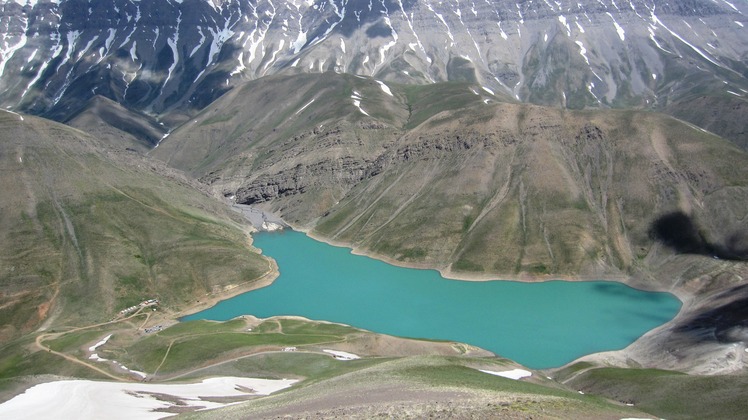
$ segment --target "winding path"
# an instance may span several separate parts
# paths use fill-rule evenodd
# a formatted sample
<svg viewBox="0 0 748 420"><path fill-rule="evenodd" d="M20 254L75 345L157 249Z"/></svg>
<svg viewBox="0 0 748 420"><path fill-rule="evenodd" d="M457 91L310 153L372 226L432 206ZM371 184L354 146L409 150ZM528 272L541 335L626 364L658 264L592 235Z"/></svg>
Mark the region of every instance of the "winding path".
<svg viewBox="0 0 748 420"><path fill-rule="evenodd" d="M63 358L69 361L86 367L108 377L118 381L132 381L132 379L128 377L123 377L114 375L92 364L61 352L56 351L45 345L44 346L44 341L51 338L56 338L70 333L103 326L116 324L133 318L134 317L142 315L141 312L142 308L131 315L124 318L91 325L87 326L74 328L63 332L47 333L40 334L35 340L35 344L39 349ZM151 314L145 313L147 322Z"/></svg>

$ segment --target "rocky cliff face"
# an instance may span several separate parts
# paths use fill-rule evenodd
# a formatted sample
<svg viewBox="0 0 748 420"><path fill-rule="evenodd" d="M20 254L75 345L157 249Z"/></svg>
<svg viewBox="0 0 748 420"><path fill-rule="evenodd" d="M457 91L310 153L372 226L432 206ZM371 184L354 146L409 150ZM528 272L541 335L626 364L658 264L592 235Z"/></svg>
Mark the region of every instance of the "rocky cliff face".
<svg viewBox="0 0 748 420"><path fill-rule="evenodd" d="M419 84L450 80L475 82L494 92L507 94L522 101L574 108L620 106L664 107L698 94L726 98L725 109L744 101L748 90L745 53L748 40L746 3L723 0L655 0L469 1L335 0L331 1L155 0L146 2L126 0L3 1L0 5L0 104L64 120L96 93L138 110L160 113L176 109L200 109L239 82L281 72L342 72L371 76L388 81Z"/></svg>

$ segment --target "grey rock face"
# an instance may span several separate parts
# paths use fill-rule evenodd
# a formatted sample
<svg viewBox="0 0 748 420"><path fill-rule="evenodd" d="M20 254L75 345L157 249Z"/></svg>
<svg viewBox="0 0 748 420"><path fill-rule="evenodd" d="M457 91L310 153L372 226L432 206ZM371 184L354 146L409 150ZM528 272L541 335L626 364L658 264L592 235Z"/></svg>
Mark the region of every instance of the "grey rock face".
<svg viewBox="0 0 748 420"><path fill-rule="evenodd" d="M523 101L573 108L619 106L664 107L690 95L710 93L741 101L748 95L746 51L748 47L748 7L745 2L721 0L558 0L471 0L467 1L339 0L326 1L218 0L73 0L5 1L0 4L0 105L64 120L94 95L105 96L133 109L154 113L202 108L240 81L282 72L315 72L332 71L368 75L393 82L416 83L466 79Z"/></svg>

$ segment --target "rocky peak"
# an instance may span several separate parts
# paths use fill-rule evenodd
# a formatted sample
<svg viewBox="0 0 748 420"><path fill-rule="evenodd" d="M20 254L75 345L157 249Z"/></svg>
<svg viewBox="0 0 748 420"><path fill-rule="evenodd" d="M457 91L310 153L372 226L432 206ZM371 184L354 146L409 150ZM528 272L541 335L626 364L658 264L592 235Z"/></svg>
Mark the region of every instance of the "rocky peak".
<svg viewBox="0 0 748 420"><path fill-rule="evenodd" d="M0 1L0 105L64 120L92 95L102 95L134 109L156 114L178 109L189 113L205 106L239 82L282 72L338 72L365 75L395 82L419 84L450 80L473 81L492 91L508 94L522 101L573 108L596 107L664 107L700 91L741 101L748 95L746 52L746 4L724 0L648 0L470 1L334 0L330 1L156 0L145 2L126 0L24 1Z"/></svg>

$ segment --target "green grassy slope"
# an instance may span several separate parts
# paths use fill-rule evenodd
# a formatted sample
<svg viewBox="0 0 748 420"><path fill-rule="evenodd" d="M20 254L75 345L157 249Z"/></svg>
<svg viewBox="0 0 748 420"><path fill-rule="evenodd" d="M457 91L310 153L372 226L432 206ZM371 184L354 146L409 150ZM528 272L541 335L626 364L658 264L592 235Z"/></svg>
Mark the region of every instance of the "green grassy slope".
<svg viewBox="0 0 748 420"><path fill-rule="evenodd" d="M651 369L629 369L600 367L586 371L571 380L568 384L588 392L618 401L624 401L661 418L676 419L711 418L739 418L743 416L748 405L744 397L748 389L748 377L744 374L735 375L691 376L677 372Z"/></svg>
<svg viewBox="0 0 748 420"><path fill-rule="evenodd" d="M165 308L175 308L228 285L251 281L260 277L270 269L270 263L250 248L248 235L220 203L198 191L188 182L160 165L143 160L135 154L106 148L96 140L77 130L37 118L0 112L0 189L2 198L0 221L0 343L41 327L50 328L66 325L81 325L108 320L121 310L149 298L160 298Z"/></svg>
<svg viewBox="0 0 748 420"><path fill-rule="evenodd" d="M494 376L478 371L476 367L499 371L513 368L492 360L452 358L437 356L421 356L389 360L342 362L346 371L340 372L343 367L329 366L338 372L334 376L310 379L291 389L279 394L219 410L190 414L190 418L275 418L280 417L301 418L309 417L324 418L372 418L376 417L413 418L610 418L642 417L646 415L639 410L610 402L598 397L581 395L575 391L538 377L529 381L518 381ZM288 361L315 363L307 356L299 354L285 357Z"/></svg>
<svg viewBox="0 0 748 420"><path fill-rule="evenodd" d="M379 335L342 325L284 318L261 320L248 317L225 322L193 321L174 325L159 332L144 334L135 321L121 321L98 327L58 334L42 341L43 345L84 363L75 363L44 351L21 355L28 342L16 341L17 356L11 360L5 351L0 358L0 402L40 381L57 379L52 374L108 380L92 368L99 368L124 380L135 379L110 361L115 361L146 373L151 382L176 382L193 381L212 376L241 376L271 378L296 378L300 382L284 392L265 398L253 399L228 409L192 414L202 418L260 418L282 416L335 416L366 418L377 415L420 417L432 415L455 417L519 417L608 418L641 417L646 413L617 402L594 396L580 394L574 389L549 379L542 372L532 371L531 376L518 381L483 373L479 369L501 372L523 367L509 360L490 356L487 352L457 343L432 341L428 342ZM90 345L111 333L111 338L95 351L110 362L95 362L88 359ZM324 349L341 349L362 356L358 360L343 361L332 358ZM294 352L282 351L286 346L294 346Z"/></svg>
<svg viewBox="0 0 748 420"><path fill-rule="evenodd" d="M152 117L148 115L130 110L109 99L99 96L94 96L85 106L67 120L65 124L85 131L98 139L116 148L123 149L127 148L145 153L158 143L166 133L167 129Z"/></svg>

